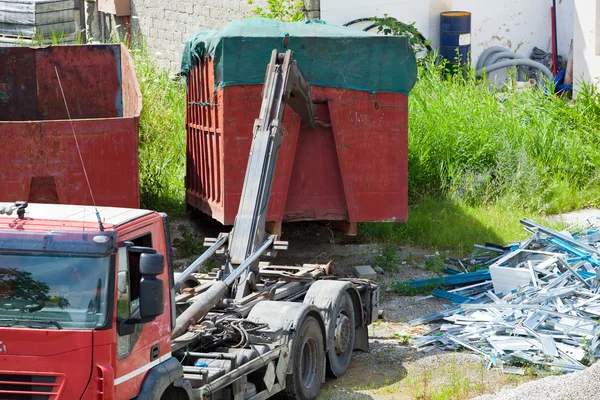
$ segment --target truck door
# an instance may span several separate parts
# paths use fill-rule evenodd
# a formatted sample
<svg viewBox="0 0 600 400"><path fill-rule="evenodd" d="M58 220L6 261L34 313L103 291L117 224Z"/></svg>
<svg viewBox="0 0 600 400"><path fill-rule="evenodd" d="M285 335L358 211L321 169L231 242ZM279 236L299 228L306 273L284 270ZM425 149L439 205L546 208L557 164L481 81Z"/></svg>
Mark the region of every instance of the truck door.
<svg viewBox="0 0 600 400"><path fill-rule="evenodd" d="M119 334L118 326L116 332L115 390L117 399L131 399L137 395L147 371L171 357L170 348L170 316L168 311L149 323L135 325L133 331ZM139 283L141 277L139 267L140 253L129 251L129 246L120 246L118 252L117 302L116 307L117 325L123 320L140 318L139 311ZM123 235L119 241L143 247L152 248L162 254L166 253L164 235L160 228L160 223L156 223L146 227L145 231L138 231ZM167 268L165 266L165 272L159 276L165 283L165 310L170 310Z"/></svg>

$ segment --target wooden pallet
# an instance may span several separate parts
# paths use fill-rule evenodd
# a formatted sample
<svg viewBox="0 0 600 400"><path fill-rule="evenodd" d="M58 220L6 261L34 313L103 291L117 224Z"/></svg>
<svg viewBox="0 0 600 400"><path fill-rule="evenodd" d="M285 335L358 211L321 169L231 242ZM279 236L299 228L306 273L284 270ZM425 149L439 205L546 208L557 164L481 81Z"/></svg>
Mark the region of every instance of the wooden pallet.
<svg viewBox="0 0 600 400"><path fill-rule="evenodd" d="M0 35L23 38L44 37L52 36L53 32L57 34L71 34L77 32L78 28L78 19L76 11L76 4L75 0L0 0Z"/></svg>

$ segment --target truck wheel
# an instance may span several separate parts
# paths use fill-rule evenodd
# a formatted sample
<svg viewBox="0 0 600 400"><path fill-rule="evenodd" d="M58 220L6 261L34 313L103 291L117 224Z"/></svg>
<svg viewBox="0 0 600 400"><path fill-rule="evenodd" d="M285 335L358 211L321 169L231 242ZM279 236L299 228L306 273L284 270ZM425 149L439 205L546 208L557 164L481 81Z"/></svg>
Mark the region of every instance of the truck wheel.
<svg viewBox="0 0 600 400"><path fill-rule="evenodd" d="M287 398L301 400L311 400L316 398L321 387L325 361L324 340L320 326L318 322L314 317L308 316L304 320L294 341L291 358L293 365L291 374L287 375L286 380L286 388L284 393Z"/></svg>
<svg viewBox="0 0 600 400"><path fill-rule="evenodd" d="M181 388L172 386L169 386L166 391L162 394L161 399L162 400L189 400L189 398L185 390Z"/></svg>
<svg viewBox="0 0 600 400"><path fill-rule="evenodd" d="M332 308L330 325L334 332L329 338L334 343L328 343L327 358L327 374L329 377L338 378L344 375L348 368L350 363L354 347L355 325L355 317L353 304L349 294L346 290L337 303Z"/></svg>

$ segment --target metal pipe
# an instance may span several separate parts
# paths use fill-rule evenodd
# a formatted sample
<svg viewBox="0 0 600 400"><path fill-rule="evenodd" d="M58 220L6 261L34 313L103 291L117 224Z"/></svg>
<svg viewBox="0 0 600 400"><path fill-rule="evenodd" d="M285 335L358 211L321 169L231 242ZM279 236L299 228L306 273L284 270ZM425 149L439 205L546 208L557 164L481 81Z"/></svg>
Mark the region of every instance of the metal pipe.
<svg viewBox="0 0 600 400"><path fill-rule="evenodd" d="M224 280L224 282L228 287L232 285L239 276L253 263L269 248L274 241L274 237L269 237L263 244L260 248L259 248L249 257L241 264L228 276Z"/></svg>
<svg viewBox="0 0 600 400"><path fill-rule="evenodd" d="M600 255L600 251L597 249L585 243L580 242L552 229L548 228L533 221L528 219L524 219L519 222L524 225L537 229L543 233L547 235L552 236L561 240L573 246L583 250L589 253L594 253Z"/></svg>
<svg viewBox="0 0 600 400"><path fill-rule="evenodd" d="M218 303L225 295L227 293L228 287L223 281L215 281L207 291L193 298L195 300L176 320L176 325L172 332L172 339L177 338L185 333L190 325L201 318L203 318L211 309L215 307Z"/></svg>
<svg viewBox="0 0 600 400"><path fill-rule="evenodd" d="M192 323L202 318L224 298L229 288L242 273L259 258L274 241L274 237L269 237L259 249L258 249L232 272L224 281L215 281L208 290L194 297L194 302L177 318L175 327L172 332L172 340L184 334Z"/></svg>
<svg viewBox="0 0 600 400"><path fill-rule="evenodd" d="M180 285L193 273L202 265L220 248L226 243L228 236L224 235L219 237L215 243L211 246L189 266L179 275L175 279L175 284Z"/></svg>
<svg viewBox="0 0 600 400"><path fill-rule="evenodd" d="M202 396L207 396L224 387L230 384L237 379L261 368L273 360L279 358L281 351L281 347L272 350L234 369L230 372L201 387Z"/></svg>

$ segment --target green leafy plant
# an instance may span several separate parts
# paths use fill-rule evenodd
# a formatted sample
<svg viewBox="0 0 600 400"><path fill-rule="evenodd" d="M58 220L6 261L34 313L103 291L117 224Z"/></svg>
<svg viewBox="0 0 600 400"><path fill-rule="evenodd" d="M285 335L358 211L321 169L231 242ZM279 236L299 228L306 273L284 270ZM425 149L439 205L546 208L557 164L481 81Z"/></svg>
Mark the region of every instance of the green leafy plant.
<svg viewBox="0 0 600 400"><path fill-rule="evenodd" d="M437 274L441 274L444 270L446 267L444 260L439 254L436 254L432 256L426 256L425 269L426 270Z"/></svg>
<svg viewBox="0 0 600 400"><path fill-rule="evenodd" d="M384 248L380 254L375 257L375 265L381 268L385 271L394 272L398 264L399 259L396 247L390 244Z"/></svg>
<svg viewBox="0 0 600 400"><path fill-rule="evenodd" d="M409 344L411 339L412 339L412 336L409 335L396 333L394 336L398 339L400 344L405 346Z"/></svg>
<svg viewBox="0 0 600 400"><path fill-rule="evenodd" d="M177 238L173 241L174 246L177 248L179 257L184 258L195 256L203 252L203 243L198 236L198 235L190 231L186 226L182 224L178 227L181 233L181 239Z"/></svg>
<svg viewBox="0 0 600 400"><path fill-rule="evenodd" d="M393 288L398 295L405 296L427 296L432 294L435 290L440 285L436 283L429 283L423 286L412 286L407 282L397 283Z"/></svg>
<svg viewBox="0 0 600 400"><path fill-rule="evenodd" d="M388 14L384 14L384 18L374 17L372 19L379 32L383 32L386 35L405 36L409 38L410 44L415 52L417 54L428 49L426 48L432 44L429 40L424 40L424 36L422 34L416 27L414 22L407 24L400 21L393 17L388 16Z"/></svg>
<svg viewBox="0 0 600 400"><path fill-rule="evenodd" d="M267 6L264 8L258 6L251 10L254 15L261 18L276 19L285 22L295 22L304 20L305 14L304 2L296 0L266 0ZM248 0L248 4L252 5L254 4L254 0Z"/></svg>

